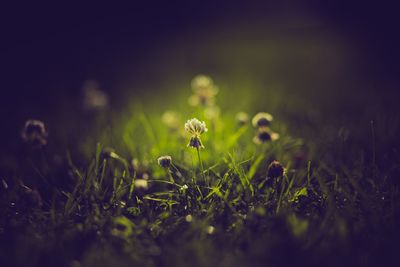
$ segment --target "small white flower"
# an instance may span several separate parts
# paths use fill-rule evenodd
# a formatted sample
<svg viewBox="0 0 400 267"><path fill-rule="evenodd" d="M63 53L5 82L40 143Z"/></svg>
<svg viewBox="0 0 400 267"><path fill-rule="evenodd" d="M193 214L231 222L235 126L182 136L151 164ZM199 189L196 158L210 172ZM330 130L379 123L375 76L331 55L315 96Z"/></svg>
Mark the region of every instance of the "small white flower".
<svg viewBox="0 0 400 267"><path fill-rule="evenodd" d="M200 138L200 135L208 131L208 130L204 121L200 122L197 118L195 118L188 120L185 124L185 129L191 136L188 146L195 148L204 148Z"/></svg>
<svg viewBox="0 0 400 267"><path fill-rule="evenodd" d="M185 123L185 130L193 136L199 136L205 132L209 131L208 130L204 121L202 122L197 119L198 118L194 118L189 120Z"/></svg>

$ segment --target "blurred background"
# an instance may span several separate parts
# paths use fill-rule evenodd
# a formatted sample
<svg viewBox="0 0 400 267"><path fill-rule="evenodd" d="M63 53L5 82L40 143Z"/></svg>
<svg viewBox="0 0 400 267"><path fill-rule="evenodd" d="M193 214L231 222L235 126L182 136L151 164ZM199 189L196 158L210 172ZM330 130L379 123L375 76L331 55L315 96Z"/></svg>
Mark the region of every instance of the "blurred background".
<svg viewBox="0 0 400 267"><path fill-rule="evenodd" d="M190 81L194 75L201 73L211 75L228 99L244 106L254 105L254 110L270 110L262 103L271 103L272 96L284 110L285 105L292 105L291 111L301 107L311 111L307 116L319 116L325 119L323 110L338 110L339 113L325 113L332 117L360 116L366 108L385 107L384 112L391 113L396 112L399 52L398 19L393 6L371 4L366 1L361 3L329 4L324 1L317 3L298 1L279 1L278 5L265 1L257 1L252 4L229 1L203 1L178 3L174 1L140 1L127 7L96 4L58 5L19 4L2 8L0 19L1 29L0 58L1 74L0 87L1 145L3 154L14 150L24 121L31 118L41 119L48 124L50 135L56 131L79 135L73 130L74 122L80 119L82 87L87 79L97 80L100 89L108 93L111 108L122 111L133 101L141 98L162 99L166 95L171 99L178 90L190 90ZM319 115L312 110L322 111Z"/></svg>

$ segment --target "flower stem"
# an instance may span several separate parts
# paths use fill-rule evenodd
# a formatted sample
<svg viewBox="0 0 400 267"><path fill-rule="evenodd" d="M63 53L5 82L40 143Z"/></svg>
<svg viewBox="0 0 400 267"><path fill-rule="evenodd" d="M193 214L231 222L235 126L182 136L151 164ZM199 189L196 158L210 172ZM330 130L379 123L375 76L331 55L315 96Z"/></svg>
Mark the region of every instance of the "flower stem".
<svg viewBox="0 0 400 267"><path fill-rule="evenodd" d="M281 204L284 190L285 189L285 185L283 177L282 176L281 182L281 186L280 190L281 189L279 193L279 197L276 211L276 214L278 214L280 209Z"/></svg>
<svg viewBox="0 0 400 267"><path fill-rule="evenodd" d="M201 159L200 152L200 151L198 147L196 148L197 152L198 158L200 165L201 169L201 173L204 181L206 184L206 178L204 172L204 167Z"/></svg>
<svg viewBox="0 0 400 267"><path fill-rule="evenodd" d="M170 182L174 183L175 185L175 181L173 177L170 169L168 168L167 167L166 171L169 177Z"/></svg>

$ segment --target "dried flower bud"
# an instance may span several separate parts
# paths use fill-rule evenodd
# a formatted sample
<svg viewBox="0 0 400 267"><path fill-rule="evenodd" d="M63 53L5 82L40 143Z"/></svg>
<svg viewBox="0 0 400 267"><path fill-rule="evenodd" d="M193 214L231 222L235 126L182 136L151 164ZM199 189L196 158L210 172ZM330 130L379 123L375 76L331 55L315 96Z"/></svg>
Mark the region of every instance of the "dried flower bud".
<svg viewBox="0 0 400 267"><path fill-rule="evenodd" d="M47 138L48 134L46 130L45 126L43 122L38 120L27 120L25 124L21 134L21 136L24 142L28 143L34 146L43 146L47 144Z"/></svg>
<svg viewBox="0 0 400 267"><path fill-rule="evenodd" d="M158 163L161 167L165 168L169 168L171 166L172 160L171 156L162 156L158 158Z"/></svg>
<svg viewBox="0 0 400 267"><path fill-rule="evenodd" d="M200 138L196 136L192 136L190 139L189 144L188 142L188 147L192 147L197 149L200 148L205 148L203 144L202 143Z"/></svg>
<svg viewBox="0 0 400 267"><path fill-rule="evenodd" d="M274 179L272 178L277 178L283 176L285 171L284 167L283 167L279 161L275 160L273 161L272 161L268 167L267 176L268 177Z"/></svg>

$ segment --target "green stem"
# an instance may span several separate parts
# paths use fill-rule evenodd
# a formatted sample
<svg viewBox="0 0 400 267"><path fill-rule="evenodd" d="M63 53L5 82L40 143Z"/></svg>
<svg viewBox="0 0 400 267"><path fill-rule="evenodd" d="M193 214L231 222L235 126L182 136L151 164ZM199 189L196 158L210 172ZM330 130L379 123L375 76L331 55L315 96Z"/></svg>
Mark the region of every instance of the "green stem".
<svg viewBox="0 0 400 267"><path fill-rule="evenodd" d="M172 183L175 183L175 181L169 168L167 168L166 171L168 173L169 179Z"/></svg>
<svg viewBox="0 0 400 267"><path fill-rule="evenodd" d="M307 186L310 187L311 181L311 161L308 161L307 168Z"/></svg>
<svg viewBox="0 0 400 267"><path fill-rule="evenodd" d="M283 193L285 188L283 187L285 186L284 179L282 179L281 182L281 188L278 202L276 212L277 215L279 212L280 206L282 201ZM281 178L283 178L282 176Z"/></svg>
<svg viewBox="0 0 400 267"><path fill-rule="evenodd" d="M183 176L181 172L179 170L175 165L171 163L171 165L175 171L176 174L178 178L182 181L183 181Z"/></svg>
<svg viewBox="0 0 400 267"><path fill-rule="evenodd" d="M200 151L198 147L196 148L199 162L201 167L201 171L204 182L207 184L206 182L206 178L204 172L204 168L200 155Z"/></svg>

